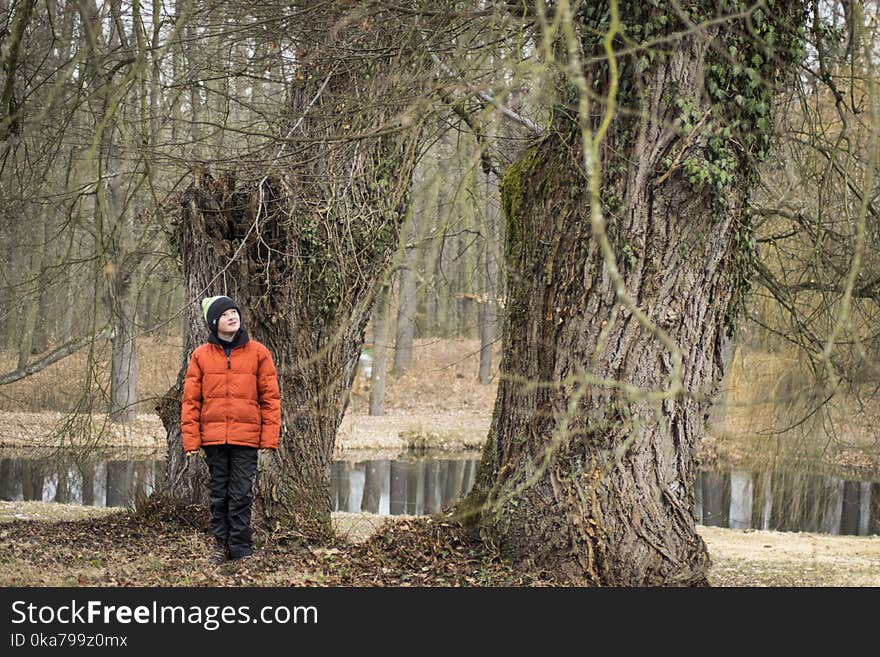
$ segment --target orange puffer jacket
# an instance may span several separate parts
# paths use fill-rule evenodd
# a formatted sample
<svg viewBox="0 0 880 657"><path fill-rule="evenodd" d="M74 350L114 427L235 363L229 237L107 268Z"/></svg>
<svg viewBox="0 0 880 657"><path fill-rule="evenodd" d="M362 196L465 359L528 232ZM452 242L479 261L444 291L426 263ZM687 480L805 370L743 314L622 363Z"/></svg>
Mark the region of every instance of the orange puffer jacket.
<svg viewBox="0 0 880 657"><path fill-rule="evenodd" d="M277 449L280 430L280 396L276 370L269 350L260 342L245 338L246 342L232 348L228 358L222 346L214 343L203 344L193 352L185 375L181 415L181 426L184 452L197 451L202 445L231 444L273 449Z"/></svg>

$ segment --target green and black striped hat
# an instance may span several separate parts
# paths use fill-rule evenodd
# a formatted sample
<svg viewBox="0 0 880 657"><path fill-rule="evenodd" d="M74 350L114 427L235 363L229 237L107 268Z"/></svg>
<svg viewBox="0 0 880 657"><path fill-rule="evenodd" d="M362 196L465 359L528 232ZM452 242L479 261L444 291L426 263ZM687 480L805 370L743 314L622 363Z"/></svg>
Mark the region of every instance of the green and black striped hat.
<svg viewBox="0 0 880 657"><path fill-rule="evenodd" d="M215 296L203 299L202 304L203 314L208 327L211 332L216 334L217 330L217 323L220 317L225 311L233 308L237 310L241 317L241 310L234 300L227 296Z"/></svg>

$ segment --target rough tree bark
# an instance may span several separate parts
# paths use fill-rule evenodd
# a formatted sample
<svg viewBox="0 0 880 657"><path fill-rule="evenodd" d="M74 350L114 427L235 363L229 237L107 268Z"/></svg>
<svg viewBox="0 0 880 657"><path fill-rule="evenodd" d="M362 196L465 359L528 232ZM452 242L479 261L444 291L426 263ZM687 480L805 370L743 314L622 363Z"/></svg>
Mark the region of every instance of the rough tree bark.
<svg viewBox="0 0 880 657"><path fill-rule="evenodd" d="M610 242L624 290L616 286L613 262L603 255L592 219L583 127L594 134L608 105L594 101L586 117L570 73L555 82L558 96L550 131L507 170L501 189L508 230L505 257L508 275L501 379L492 425L474 490L462 506L486 541L512 560L558 581L590 585L704 585L711 560L695 528L692 491L696 449L703 435L709 402L724 368L720 352L746 285L751 252L746 203L770 129L767 119L775 81L789 69L799 50L793 33L801 19L799 2L777 3L761 25L727 17L713 22L715 3L683 3L690 19L680 23L671 5L625 2L619 8L628 25L652 26L652 39L666 33L666 56L645 51L619 61L617 100L622 106L609 125L600 152L602 203ZM582 6L572 23L586 65L578 65L592 92L608 92L613 73L601 44L610 23L607 5ZM669 395L677 360L662 332L679 346L682 358L681 391ZM731 56L752 70L762 84L749 88L747 73L730 65ZM642 322L624 301L628 296L648 319ZM775 51L763 40L773 20ZM571 50L560 47L557 61L564 63Z"/></svg>
<svg viewBox="0 0 880 657"><path fill-rule="evenodd" d="M301 63L291 92L278 152L267 173L240 170L238 178L200 173L184 196L176 228L189 309L184 362L177 383L158 406L168 435L168 464L163 488L165 495L179 501L205 502L204 467L188 470L181 451L179 423L181 384L188 355L206 336L198 300L222 292L240 301L250 335L267 345L276 360L282 397L282 431L278 453L262 455L255 488L255 524L291 526L315 538L330 534L330 477L334 439L344 412L374 298L398 244L399 233L405 214L424 112L411 104L421 79L414 54L425 46L410 30L408 15L368 7L340 9L331 3L311 11L299 25Z"/></svg>

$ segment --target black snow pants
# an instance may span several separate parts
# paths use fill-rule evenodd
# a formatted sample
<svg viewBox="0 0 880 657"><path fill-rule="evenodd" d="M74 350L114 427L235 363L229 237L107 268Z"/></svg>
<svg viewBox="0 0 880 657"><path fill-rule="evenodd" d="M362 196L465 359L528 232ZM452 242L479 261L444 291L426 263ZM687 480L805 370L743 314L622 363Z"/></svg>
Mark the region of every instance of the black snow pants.
<svg viewBox="0 0 880 657"><path fill-rule="evenodd" d="M233 559L253 555L253 543L251 523L251 515L253 496L253 485L257 466L258 448L228 444L203 446L210 475L211 532L218 542L227 546L229 557Z"/></svg>

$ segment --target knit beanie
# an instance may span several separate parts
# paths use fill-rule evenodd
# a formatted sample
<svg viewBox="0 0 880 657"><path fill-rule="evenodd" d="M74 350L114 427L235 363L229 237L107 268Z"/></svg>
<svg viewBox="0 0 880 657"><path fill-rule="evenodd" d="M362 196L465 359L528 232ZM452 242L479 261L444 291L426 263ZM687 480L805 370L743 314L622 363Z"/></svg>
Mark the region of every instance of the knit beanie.
<svg viewBox="0 0 880 657"><path fill-rule="evenodd" d="M213 334L217 335L217 324L220 317L224 312L230 309L236 309L241 317L241 310L235 302L230 298L226 296L214 296L202 300L202 304L203 314L209 330Z"/></svg>

